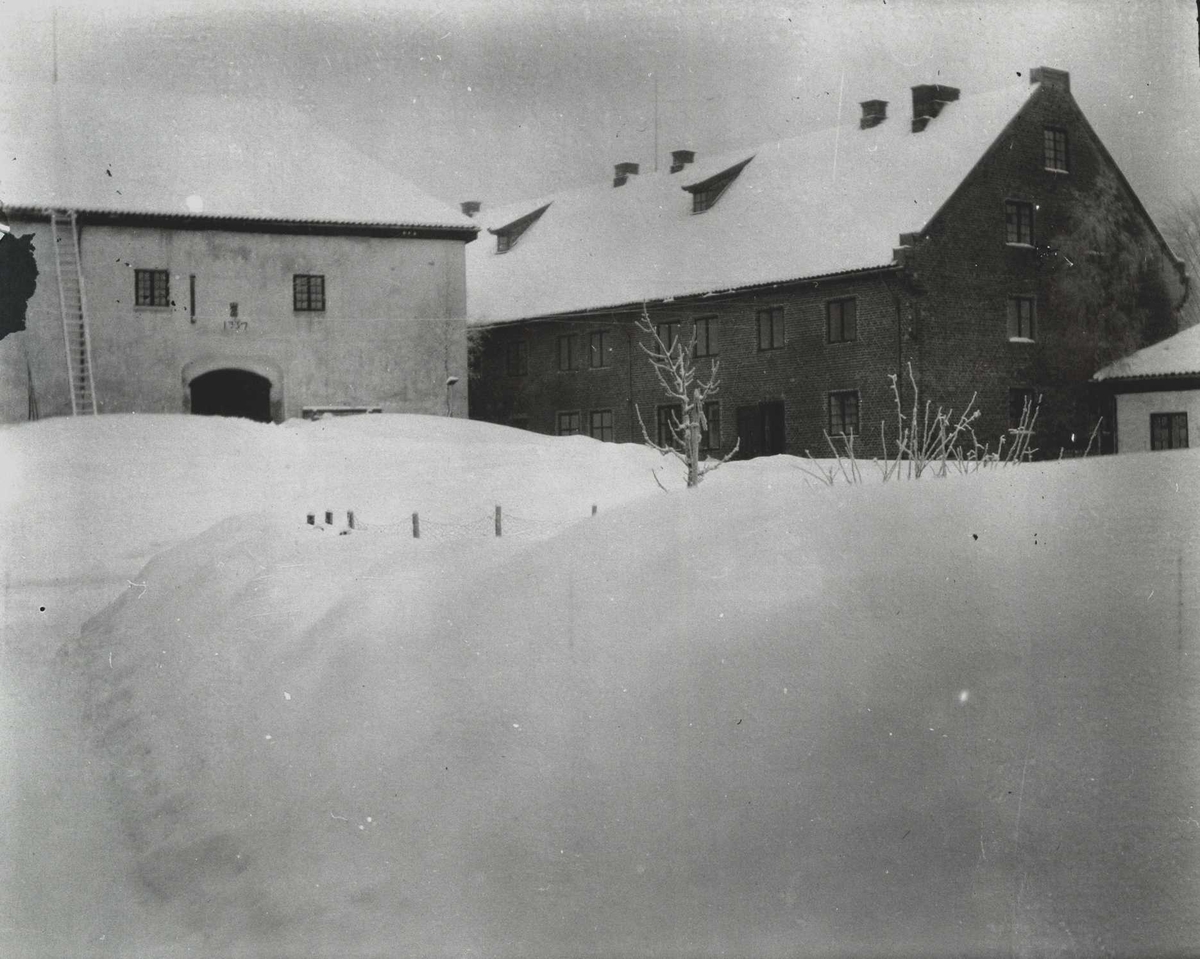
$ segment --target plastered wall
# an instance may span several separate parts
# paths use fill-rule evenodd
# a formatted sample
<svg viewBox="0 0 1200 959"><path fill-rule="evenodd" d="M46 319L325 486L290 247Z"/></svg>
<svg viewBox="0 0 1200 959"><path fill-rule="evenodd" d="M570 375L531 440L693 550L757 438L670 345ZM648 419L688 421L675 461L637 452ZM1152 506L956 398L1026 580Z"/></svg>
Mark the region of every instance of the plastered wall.
<svg viewBox="0 0 1200 959"><path fill-rule="evenodd" d="M84 225L80 240L91 336L95 391L101 412L181 412L188 407L184 369L213 368L215 364L270 372L280 418L298 416L304 406L378 406L393 412L446 413L448 392L452 415L466 416L465 273L463 243L458 240L299 235ZM13 221L14 234L33 233L40 273L38 289L30 303L27 331L0 341L0 420L13 423L27 417L30 374L41 416L69 414L70 406L59 299L49 222ZM136 269L164 269L170 272L170 306L135 306ZM321 313L293 310L292 276L300 272L325 276L326 309ZM447 376L458 376L459 384L446 391Z"/></svg>

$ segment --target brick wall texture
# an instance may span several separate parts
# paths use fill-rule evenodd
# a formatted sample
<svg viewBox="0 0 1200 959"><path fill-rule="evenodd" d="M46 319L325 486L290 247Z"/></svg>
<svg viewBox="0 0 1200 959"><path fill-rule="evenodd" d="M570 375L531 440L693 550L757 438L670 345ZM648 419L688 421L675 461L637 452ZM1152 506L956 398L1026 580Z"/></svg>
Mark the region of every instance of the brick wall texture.
<svg viewBox="0 0 1200 959"><path fill-rule="evenodd" d="M900 374L904 413L910 412L913 397L906 370L911 363L923 403L961 410L975 397L977 437L993 447L1010 426L1010 391L1027 389L1043 395L1043 406L1075 402L1042 362L1043 341L1055 319L1045 310L1037 311L1033 341L1009 340L1009 297L1029 297L1044 306L1051 275L1063 266L1045 253L1048 240L1068 228L1072 191L1087 192L1108 159L1067 91L1048 82L1017 116L926 227L899 255L900 267L706 298L646 304L653 323L676 322L687 339L697 318L709 317L720 367L720 452L729 451L738 437L738 411L782 401L784 414L783 453L828 455L830 393L856 391L860 433L855 446L865 456L880 455L880 421L895 436L895 405L890 376ZM580 432L588 433L591 411L612 410L613 441L640 442L637 408L654 436L656 407L667 401L639 344L644 338L634 327L639 309L533 320L480 331L477 365L470 384L471 417L552 434L573 421L558 414L579 411ZM829 302L854 298L857 326L854 340L830 343L827 325ZM1006 205L1011 200L1033 206L1032 243L1013 244L1007 240ZM1044 128L1066 131L1069 154L1068 173L1045 169ZM780 348L760 349L758 312L781 307L785 334ZM560 370L560 337L577 334L583 357L580 369ZM603 364L594 368L588 348L592 332L606 332ZM507 363L513 342L523 342L527 365L519 375ZM1087 424L1079 422L1074 447L1087 445ZM1053 455L1071 439L1055 435ZM699 358L696 367L706 375L711 359ZM1167 279L1180 292L1174 272ZM1141 211L1131 193L1125 200Z"/></svg>

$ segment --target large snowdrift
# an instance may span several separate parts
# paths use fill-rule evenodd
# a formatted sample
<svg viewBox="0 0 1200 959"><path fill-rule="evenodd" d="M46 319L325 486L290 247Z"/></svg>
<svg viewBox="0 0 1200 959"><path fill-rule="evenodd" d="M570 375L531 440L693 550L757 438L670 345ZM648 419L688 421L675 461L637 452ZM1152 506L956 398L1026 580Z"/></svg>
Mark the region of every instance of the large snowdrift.
<svg viewBox="0 0 1200 959"><path fill-rule="evenodd" d="M231 472L250 485L230 497L249 509L155 556L65 650L63 670L84 680L87 722L128 856L114 867L114 882L140 909L140 928L111 927L76 951L201 956L995 954L1165 954L1200 942L1200 758L1196 753L1198 456L1190 452L1035 465L944 481L832 488L814 487L787 457L727 466L697 490L660 493L647 471L661 462L636 448L543 438L477 425L386 420L333 425L324 468L314 469L313 448L288 461L289 431L238 425L110 426L113 453L145 464L151 514L193 483L191 454L153 452L173 432L214 430L206 457L226 451ZM406 530L321 531L305 525L300 506L349 503L398 524L423 500L464 519L452 536L414 541ZM488 524L492 500L530 520L526 536L494 538ZM305 463L296 479L264 481L233 463ZM195 432L175 449L203 446ZM389 480L368 474L386 461Z"/></svg>

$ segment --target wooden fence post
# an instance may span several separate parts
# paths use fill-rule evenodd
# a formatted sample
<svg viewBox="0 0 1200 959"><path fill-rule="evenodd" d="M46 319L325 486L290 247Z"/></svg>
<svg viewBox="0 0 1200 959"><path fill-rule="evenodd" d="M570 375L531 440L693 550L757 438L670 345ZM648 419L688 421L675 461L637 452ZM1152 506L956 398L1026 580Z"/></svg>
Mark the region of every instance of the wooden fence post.
<svg viewBox="0 0 1200 959"><path fill-rule="evenodd" d="M502 511L500 505L495 505L495 537L501 537L502 533Z"/></svg>
<svg viewBox="0 0 1200 959"><path fill-rule="evenodd" d="M412 530L414 539L420 539L420 530L419 515L417 512L413 512L412 517Z"/></svg>

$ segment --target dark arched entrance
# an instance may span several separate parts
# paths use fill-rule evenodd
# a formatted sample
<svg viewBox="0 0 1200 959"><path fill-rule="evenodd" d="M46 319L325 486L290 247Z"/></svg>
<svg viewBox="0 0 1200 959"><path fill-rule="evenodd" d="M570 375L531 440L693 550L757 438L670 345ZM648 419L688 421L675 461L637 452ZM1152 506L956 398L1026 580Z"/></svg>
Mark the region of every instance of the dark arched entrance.
<svg viewBox="0 0 1200 959"><path fill-rule="evenodd" d="M271 407L271 383L266 377L240 369L221 368L195 377L190 384L192 414L241 417L263 422L272 422Z"/></svg>

